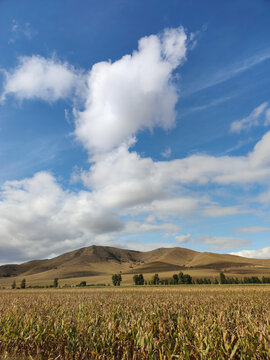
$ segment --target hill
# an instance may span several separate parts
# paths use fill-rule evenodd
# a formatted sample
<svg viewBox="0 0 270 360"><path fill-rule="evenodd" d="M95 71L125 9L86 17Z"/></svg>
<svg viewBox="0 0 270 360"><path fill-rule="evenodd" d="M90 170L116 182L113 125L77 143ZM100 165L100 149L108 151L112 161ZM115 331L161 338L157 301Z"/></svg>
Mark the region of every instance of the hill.
<svg viewBox="0 0 270 360"><path fill-rule="evenodd" d="M228 275L241 277L246 276L270 276L270 260L253 259L237 256L225 254L218 254L206 252L199 252L183 248L162 248L146 252L137 251L104 246L96 246L94 245L66 253L51 259L39 260L35 260L20 264L12 264L0 266L0 285L8 285L13 277L18 280L22 278L26 278L29 284L46 284L52 281L57 276L62 283L71 284L76 284L81 278L91 283L98 283L109 282L113 273L121 272L126 283L132 282L132 275L138 273L149 274L158 273L162 276L166 277L170 276L174 273L181 270L190 274L194 277L216 277L221 270Z"/></svg>

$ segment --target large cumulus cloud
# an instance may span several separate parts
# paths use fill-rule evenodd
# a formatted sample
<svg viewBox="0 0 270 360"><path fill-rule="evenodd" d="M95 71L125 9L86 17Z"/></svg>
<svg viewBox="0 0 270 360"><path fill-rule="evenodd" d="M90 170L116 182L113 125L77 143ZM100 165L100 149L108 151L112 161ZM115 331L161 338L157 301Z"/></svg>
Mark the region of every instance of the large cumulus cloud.
<svg viewBox="0 0 270 360"><path fill-rule="evenodd" d="M136 134L140 130L159 126L166 129L174 125L175 119L175 105L178 99L178 91L173 81L173 71L185 60L186 52L186 43L187 37L182 27L174 29L168 29L159 35L153 35L140 39L138 49L130 55L126 55L114 62L101 62L94 65L87 78L88 87L85 108L81 111L76 112L76 124L75 135L83 144L88 151L92 154L109 151Z"/></svg>

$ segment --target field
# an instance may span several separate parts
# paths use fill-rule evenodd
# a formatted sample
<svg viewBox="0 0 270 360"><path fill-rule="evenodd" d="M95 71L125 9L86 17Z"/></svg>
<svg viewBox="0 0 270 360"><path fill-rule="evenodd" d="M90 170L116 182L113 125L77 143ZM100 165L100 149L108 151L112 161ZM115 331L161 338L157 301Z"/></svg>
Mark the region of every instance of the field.
<svg viewBox="0 0 270 360"><path fill-rule="evenodd" d="M270 286L201 286L156 287L87 289L63 290L5 290L0 292L0 359L151 359L270 359Z"/></svg>

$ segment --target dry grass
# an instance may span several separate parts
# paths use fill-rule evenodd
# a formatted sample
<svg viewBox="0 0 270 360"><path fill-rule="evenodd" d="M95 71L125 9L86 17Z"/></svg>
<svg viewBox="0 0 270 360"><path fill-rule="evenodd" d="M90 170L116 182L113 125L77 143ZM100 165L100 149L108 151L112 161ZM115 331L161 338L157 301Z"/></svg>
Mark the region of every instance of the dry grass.
<svg viewBox="0 0 270 360"><path fill-rule="evenodd" d="M261 287L195 286L185 287L177 287L137 288L69 290L46 290L4 291L0 292L0 359L20 358L35 359L203 359L270 359L270 286Z"/></svg>
<svg viewBox="0 0 270 360"><path fill-rule="evenodd" d="M219 276L220 271L223 271L226 275L241 278L245 276L269 276L270 270L270 260L251 259L225 254L201 253L184 248L158 249L147 252L141 252L102 246L91 246L63 254L55 258L47 260L39 260L33 261L19 265L12 265L0 266L0 287L10 287L14 279L19 283L25 277L28 285L47 285L52 284L55 277L60 278L60 285L66 284L70 284L74 285L84 281L88 283L111 283L111 278L112 274L122 272L123 276L123 284L131 284L132 280L133 274L143 273L146 280L149 280L153 273L159 273L160 277L164 279L172 277L173 273L179 273L180 270L191 275L194 279L206 277L212 279Z"/></svg>

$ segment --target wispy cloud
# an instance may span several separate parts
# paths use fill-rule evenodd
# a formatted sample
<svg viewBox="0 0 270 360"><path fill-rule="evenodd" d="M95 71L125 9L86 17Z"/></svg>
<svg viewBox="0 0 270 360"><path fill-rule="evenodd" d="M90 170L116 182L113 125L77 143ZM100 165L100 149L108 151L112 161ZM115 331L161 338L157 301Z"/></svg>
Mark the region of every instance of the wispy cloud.
<svg viewBox="0 0 270 360"><path fill-rule="evenodd" d="M230 68L226 69L216 73L209 81L202 84L194 88L190 91L184 94L189 95L200 91L217 85L233 78L242 73L263 62L270 59L270 49L268 49L263 52L250 57L239 62L235 64Z"/></svg>
<svg viewBox="0 0 270 360"><path fill-rule="evenodd" d="M165 158L169 158L171 156L171 152L172 152L170 147L166 148L161 154L161 156Z"/></svg>
<svg viewBox="0 0 270 360"><path fill-rule="evenodd" d="M264 102L253 110L248 116L240 120L235 121L231 124L230 131L233 132L239 133L244 130L247 130L253 127L258 126L261 122L262 120L264 125L268 125L269 117L270 119L270 113L268 108L267 110L268 103Z"/></svg>
<svg viewBox="0 0 270 360"><path fill-rule="evenodd" d="M270 227L254 226L248 226L250 227L245 227L238 229L238 232L241 233L250 234L255 233L270 232Z"/></svg>
<svg viewBox="0 0 270 360"><path fill-rule="evenodd" d="M233 146L220 153L219 156L223 156L231 153L242 148L244 146L248 144L252 143L256 141L258 141L259 140L252 137L247 137L249 138L243 139L245 140L241 139Z"/></svg>
<svg viewBox="0 0 270 360"><path fill-rule="evenodd" d="M10 37L8 41L10 44L15 43L18 39L23 38L30 40L37 34L36 29L35 31L29 22L28 22L21 24L17 21L14 19L12 22L10 33L11 33Z"/></svg>
<svg viewBox="0 0 270 360"><path fill-rule="evenodd" d="M185 111L184 115L190 114L188 113L200 111L207 109L211 107L213 107L226 102L232 99L233 96L224 96L226 97L221 97L219 98L202 105L196 106L195 106L191 108L186 112Z"/></svg>
<svg viewBox="0 0 270 360"><path fill-rule="evenodd" d="M218 205L209 205L204 208L202 212L204 216L214 217L227 216L245 213L249 213L251 211L248 209L243 208L240 206L227 206L223 207Z"/></svg>
<svg viewBox="0 0 270 360"><path fill-rule="evenodd" d="M203 235L198 237L198 241L205 244L209 246L214 250L225 250L227 249L241 247L249 244L250 242L249 240L240 238L224 237L218 237L210 235Z"/></svg>

